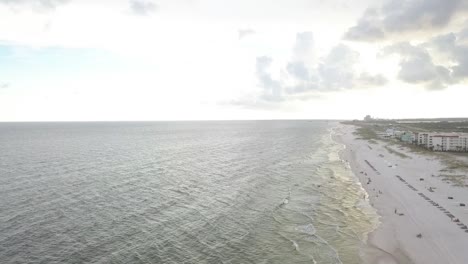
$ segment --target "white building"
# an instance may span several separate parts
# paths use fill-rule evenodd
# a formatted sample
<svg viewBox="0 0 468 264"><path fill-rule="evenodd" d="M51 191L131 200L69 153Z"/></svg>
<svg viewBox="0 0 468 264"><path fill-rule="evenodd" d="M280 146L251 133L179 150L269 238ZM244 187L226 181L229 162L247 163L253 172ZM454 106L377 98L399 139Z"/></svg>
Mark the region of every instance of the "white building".
<svg viewBox="0 0 468 264"><path fill-rule="evenodd" d="M468 134L450 133L423 132L425 133L415 133L415 137L417 144L432 150L437 151L461 151L465 152L468 151Z"/></svg>

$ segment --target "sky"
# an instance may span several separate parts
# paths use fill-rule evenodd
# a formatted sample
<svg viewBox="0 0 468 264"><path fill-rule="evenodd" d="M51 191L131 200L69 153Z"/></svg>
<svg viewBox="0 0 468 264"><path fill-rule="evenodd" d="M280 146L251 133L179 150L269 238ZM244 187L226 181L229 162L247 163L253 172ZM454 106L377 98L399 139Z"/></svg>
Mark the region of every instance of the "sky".
<svg viewBox="0 0 468 264"><path fill-rule="evenodd" d="M468 1L459 0L197 0L0 0L0 121L88 121L298 119L361 119L367 114L381 118L412 118L467 117L468 79Z"/></svg>

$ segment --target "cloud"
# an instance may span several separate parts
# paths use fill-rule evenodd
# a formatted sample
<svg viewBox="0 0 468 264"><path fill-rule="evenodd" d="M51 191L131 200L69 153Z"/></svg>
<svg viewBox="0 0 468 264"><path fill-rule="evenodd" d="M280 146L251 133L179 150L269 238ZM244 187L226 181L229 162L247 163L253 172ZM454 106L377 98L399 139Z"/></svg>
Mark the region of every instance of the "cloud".
<svg viewBox="0 0 468 264"><path fill-rule="evenodd" d="M384 51L385 54L394 54L396 53L400 55L401 59L399 64L400 68L398 75L399 79L405 82L413 84L423 84L429 89L434 90L446 88L448 85L453 83L450 70L442 65L435 65L427 49L422 46L415 46L407 42L403 42L386 47Z"/></svg>
<svg viewBox="0 0 468 264"><path fill-rule="evenodd" d="M296 39L295 44L293 50L293 56L292 60L295 61L300 61L310 65L313 65L315 62L315 53L314 55L315 47L315 43L314 36L312 32L307 31L305 32L301 32L296 34Z"/></svg>
<svg viewBox="0 0 468 264"><path fill-rule="evenodd" d="M315 56L314 49L315 45L313 33L311 32L301 32L296 34L296 40L293 48L291 61L286 64L286 71L289 76L290 82L285 89L287 93L292 94L303 93L309 91L318 89L318 79L316 71L316 66L317 62Z"/></svg>
<svg viewBox="0 0 468 264"><path fill-rule="evenodd" d="M374 75L367 73L363 72L365 73L361 73L356 79L355 82L355 86L362 88L373 87L377 87L386 85L388 83L388 79L383 76L384 75L378 74Z"/></svg>
<svg viewBox="0 0 468 264"><path fill-rule="evenodd" d="M413 45L408 42L404 42L388 46L384 50L384 54L398 54L400 57L400 69L398 74L398 78L405 82L413 84L423 84L429 89L443 89L453 84L457 84L465 81L468 77L468 45L464 41L465 29L460 32L444 34L436 36L429 40L418 45ZM440 63L435 63L433 58L439 58Z"/></svg>
<svg viewBox="0 0 468 264"><path fill-rule="evenodd" d="M370 41L382 39L384 36L383 30L378 12L376 9L367 9L364 14L358 21L356 26L350 28L345 34L345 39L352 40L357 40Z"/></svg>
<svg viewBox="0 0 468 264"><path fill-rule="evenodd" d="M311 79L311 74L309 70L303 61L298 61L294 62L291 62L287 64L286 69L287 73L288 73L297 80L306 81Z"/></svg>
<svg viewBox="0 0 468 264"><path fill-rule="evenodd" d="M453 33L438 36L434 38L426 45L435 47L438 52L446 55L453 65L449 66L452 73L452 76L455 82L459 82L463 80L468 77L468 45L463 43L464 35L465 33L464 30L457 34Z"/></svg>
<svg viewBox="0 0 468 264"><path fill-rule="evenodd" d="M269 101L283 101L288 94L294 94L306 92L317 88L312 66L314 41L312 32L301 32L296 35L296 41L292 51L292 59L285 67L286 77L279 80L275 80L268 71L269 68L273 60L271 57L257 57L256 64L256 76L260 86L263 90L260 98Z"/></svg>
<svg viewBox="0 0 468 264"><path fill-rule="evenodd" d="M348 40L361 41L372 41L381 40L389 35L407 32L432 30L442 28L448 24L456 15L468 10L468 3L463 0L393 0L389 1L379 9L368 9L358 21L356 25L352 27L345 33L344 38Z"/></svg>
<svg viewBox="0 0 468 264"><path fill-rule="evenodd" d="M8 83L4 83L0 82L0 89L6 89L10 87L10 84Z"/></svg>
<svg viewBox="0 0 468 264"><path fill-rule="evenodd" d="M318 67L318 71L321 79L321 85L322 89L330 90L351 89L378 87L385 85L388 81L382 74L372 74L365 72L357 73L354 68L359 59L360 54L343 44L341 44L334 47L323 61Z"/></svg>
<svg viewBox="0 0 468 264"><path fill-rule="evenodd" d="M385 15L383 22L385 29L391 32L399 32L411 30L418 30L424 28L432 28L434 27L439 28L448 24L457 11L460 11L462 7L462 0L396 0L398 1L393 0L383 7L382 11Z"/></svg>
<svg viewBox="0 0 468 264"><path fill-rule="evenodd" d="M359 57L359 53L352 50L346 45L340 44L332 49L328 55L324 60L318 67L318 71L322 80L322 84L324 88L332 90L340 89L345 88L352 88L355 75L353 68Z"/></svg>
<svg viewBox="0 0 468 264"><path fill-rule="evenodd" d="M252 35L256 33L254 30L250 29L241 29L239 30L238 31L238 39L240 40L250 35Z"/></svg>
<svg viewBox="0 0 468 264"><path fill-rule="evenodd" d="M468 26L465 28L460 32L459 31L459 35L458 36L461 41L465 41L468 40Z"/></svg>
<svg viewBox="0 0 468 264"><path fill-rule="evenodd" d="M15 10L18 10L19 7L23 7L26 6L32 8L33 10L40 11L47 11L55 9L58 6L66 3L70 1L68 0L0 0L0 4L8 5L9 6Z"/></svg>
<svg viewBox="0 0 468 264"><path fill-rule="evenodd" d="M258 86L262 90L252 99L244 99L233 101L235 105L243 105L251 107L256 105L263 108L266 105L292 100L301 100L307 98L317 98L320 94L332 91L337 91L345 89L365 88L381 86L386 84L387 80L384 76L377 74L372 74L365 72L356 72L355 67L359 58L359 53L344 44L340 44L332 48L326 56L319 59L315 58L314 47L314 38L312 32L301 32L296 35L296 40L291 52L291 59L281 69L281 76L275 78L270 71L273 62L273 58L266 56L261 56L256 58L256 77L258 82Z"/></svg>
<svg viewBox="0 0 468 264"><path fill-rule="evenodd" d="M271 57L263 56L261 57L257 57L256 62L256 75L259 82L259 86L263 89L261 95L261 99L268 101L283 101L282 92L282 86L280 81L273 79L269 71L269 69L273 61Z"/></svg>
<svg viewBox="0 0 468 264"><path fill-rule="evenodd" d="M145 0L130 0L130 8L133 14L144 16L149 15L153 13L158 9L158 5L155 3L151 1Z"/></svg>

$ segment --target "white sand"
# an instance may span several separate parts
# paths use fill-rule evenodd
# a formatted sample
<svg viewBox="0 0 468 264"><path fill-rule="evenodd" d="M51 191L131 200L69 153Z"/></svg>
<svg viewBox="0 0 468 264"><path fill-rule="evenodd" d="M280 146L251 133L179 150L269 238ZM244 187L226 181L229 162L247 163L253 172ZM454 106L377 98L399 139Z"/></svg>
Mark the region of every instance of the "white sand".
<svg viewBox="0 0 468 264"><path fill-rule="evenodd" d="M362 252L364 260L369 264L384 263L446 264L468 264L468 233L441 210L422 197L417 193L422 193L446 209L464 224L468 225L468 188L455 187L448 183L442 181L439 170L444 167L438 160L427 156L418 155L394 146L392 148L411 157L406 159L390 153L384 147L386 143L369 144L367 140L356 139L352 133L355 128L349 125L340 125L335 132L346 146L341 157L349 162L353 171L357 176L368 193L370 202L381 217L379 227L369 235L368 244L373 247ZM415 191L395 176L400 175L404 180L419 191ZM378 172L374 171L365 161L366 159ZM428 187L435 187L435 192L429 192ZM461 207L459 203L466 203L467 207ZM449 200L447 196L452 196L454 200ZM418 238L419 233L422 237Z"/></svg>

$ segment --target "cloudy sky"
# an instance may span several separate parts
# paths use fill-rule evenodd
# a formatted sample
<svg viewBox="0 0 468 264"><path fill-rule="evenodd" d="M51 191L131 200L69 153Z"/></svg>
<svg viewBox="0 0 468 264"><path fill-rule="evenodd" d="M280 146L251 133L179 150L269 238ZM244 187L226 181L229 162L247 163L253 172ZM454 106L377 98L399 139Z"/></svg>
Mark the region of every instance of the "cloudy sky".
<svg viewBox="0 0 468 264"><path fill-rule="evenodd" d="M365 114L386 118L433 117L468 117L468 1L460 0L224 0L0 0L0 121L95 120L178 120L223 119L283 119L296 118L319 119L347 119L362 118Z"/></svg>

